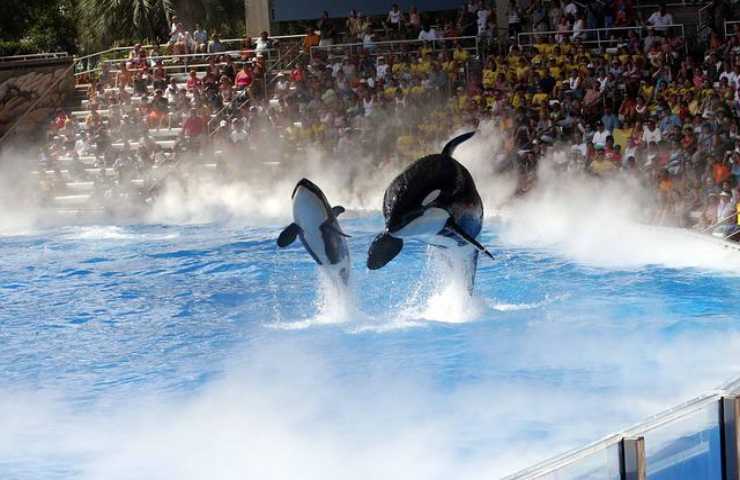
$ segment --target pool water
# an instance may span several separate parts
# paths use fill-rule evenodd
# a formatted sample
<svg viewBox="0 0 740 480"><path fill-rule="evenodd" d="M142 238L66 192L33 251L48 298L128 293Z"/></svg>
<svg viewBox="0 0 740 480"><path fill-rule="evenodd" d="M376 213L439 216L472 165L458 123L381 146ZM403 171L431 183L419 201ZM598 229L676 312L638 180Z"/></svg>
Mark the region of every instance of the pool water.
<svg viewBox="0 0 740 480"><path fill-rule="evenodd" d="M635 226L621 227L622 237L606 226L576 239L550 220L522 223L527 210L520 210L514 218L487 219L482 237L497 259L480 258L475 295L469 299L424 245L411 242L385 269L369 272L365 266L367 247L384 222L377 211L349 211L339 219L351 236L352 280L348 290L338 290L323 278L299 243L280 251L274 242L288 218L184 224L62 226L0 237L0 476L4 478L32 479L91 478L407 478L494 478L597 438L726 381L740 372L740 299L739 252L730 252L696 237Z"/></svg>

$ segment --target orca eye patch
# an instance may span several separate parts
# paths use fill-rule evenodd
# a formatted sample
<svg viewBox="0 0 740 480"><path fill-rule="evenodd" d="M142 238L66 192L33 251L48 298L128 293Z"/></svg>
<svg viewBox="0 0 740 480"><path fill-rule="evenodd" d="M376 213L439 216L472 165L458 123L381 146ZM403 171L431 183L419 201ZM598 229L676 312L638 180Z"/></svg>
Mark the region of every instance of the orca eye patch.
<svg viewBox="0 0 740 480"><path fill-rule="evenodd" d="M438 198L441 192L441 190L437 189L431 192L422 200L421 205L425 207Z"/></svg>

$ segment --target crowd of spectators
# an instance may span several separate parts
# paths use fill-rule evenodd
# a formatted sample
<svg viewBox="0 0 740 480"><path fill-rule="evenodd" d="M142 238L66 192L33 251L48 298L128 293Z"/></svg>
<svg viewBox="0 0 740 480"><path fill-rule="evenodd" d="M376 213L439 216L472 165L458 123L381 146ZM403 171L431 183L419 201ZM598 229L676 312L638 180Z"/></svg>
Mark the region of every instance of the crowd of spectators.
<svg viewBox="0 0 740 480"><path fill-rule="evenodd" d="M704 52L691 55L667 8L661 6L643 20L630 0L579 3L533 0L525 9L513 0L507 14L509 42L496 42L496 11L484 0L467 0L455 16L432 16L413 8L406 12L393 5L384 19L370 19L352 9L340 34L326 12L301 40L305 55L287 69L267 75L266 52L275 46L265 32L258 40L247 39L238 51L228 51L215 34L211 39L198 26L191 35L173 20L170 53L203 53L203 71L190 70L186 78L174 78L163 67L159 51L135 47L128 60L104 69L89 90L90 112L81 125L61 113L54 121L48 155L82 154L87 146L108 164L120 161L108 155L111 141L138 142L137 165L156 162L157 143L149 137L150 129L180 128L177 150L197 150L208 144L209 151L237 152L260 135L267 135L287 153L311 147L339 157L370 156L380 165L403 164L425 153L457 130L492 121L504 135L503 148L490 158L499 170L516 171L519 181L518 194L525 194L536 182L539 163L548 162L558 170L601 177L632 176L654 191L653 222L702 229L712 227L716 233L730 237L740 224L740 30L726 38L712 33ZM597 44L590 29L641 26L639 30L613 30ZM412 40L380 49L380 40ZM535 32L518 45L516 36L520 31ZM470 35L479 39L469 45L454 38ZM360 47L330 48L339 42L359 43Z"/></svg>

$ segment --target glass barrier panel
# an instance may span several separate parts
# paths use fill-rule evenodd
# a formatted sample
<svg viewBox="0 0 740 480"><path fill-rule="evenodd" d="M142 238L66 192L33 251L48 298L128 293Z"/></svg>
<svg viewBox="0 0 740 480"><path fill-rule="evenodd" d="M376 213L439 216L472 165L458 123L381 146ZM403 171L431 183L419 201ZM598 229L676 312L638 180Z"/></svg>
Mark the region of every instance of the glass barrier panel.
<svg viewBox="0 0 740 480"><path fill-rule="evenodd" d="M620 480L619 453L618 445L615 444L589 455L544 476L539 478L543 480Z"/></svg>
<svg viewBox="0 0 740 480"><path fill-rule="evenodd" d="M663 480L683 478L695 480L721 480L721 453L719 415L719 402L712 402L710 405L688 416L645 433L646 468L648 480Z"/></svg>

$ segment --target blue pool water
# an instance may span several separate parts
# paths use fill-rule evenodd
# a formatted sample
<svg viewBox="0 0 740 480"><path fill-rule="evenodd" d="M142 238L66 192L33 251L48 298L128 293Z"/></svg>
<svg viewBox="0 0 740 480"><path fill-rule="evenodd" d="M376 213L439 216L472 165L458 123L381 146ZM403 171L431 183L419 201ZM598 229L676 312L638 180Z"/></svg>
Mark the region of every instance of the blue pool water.
<svg viewBox="0 0 740 480"><path fill-rule="evenodd" d="M1 478L494 478L613 431L728 380L740 372L740 280L732 255L699 239L676 237L673 243L631 231L623 238L606 233L610 244L569 244L549 229L550 237L529 238L518 226L490 219L481 238L498 258L480 261L475 298L469 300L428 257L425 246L411 244L383 270L370 272L364 266L368 244L383 224L379 213L348 212L341 222L351 238L352 284L349 292L333 291L298 244L279 252L274 241L283 224L278 221L213 223L193 225L114 225L61 227L0 238L0 460ZM701 263L724 256L727 261Z"/></svg>

